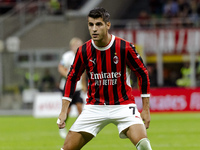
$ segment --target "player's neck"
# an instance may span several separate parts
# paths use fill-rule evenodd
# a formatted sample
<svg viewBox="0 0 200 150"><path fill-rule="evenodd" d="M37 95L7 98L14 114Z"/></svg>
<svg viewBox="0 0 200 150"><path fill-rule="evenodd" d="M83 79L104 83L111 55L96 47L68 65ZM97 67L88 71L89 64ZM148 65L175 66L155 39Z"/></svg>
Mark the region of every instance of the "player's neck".
<svg viewBox="0 0 200 150"><path fill-rule="evenodd" d="M98 41L94 41L95 45L98 47L105 47L110 43L112 36L111 34L107 34L102 40Z"/></svg>

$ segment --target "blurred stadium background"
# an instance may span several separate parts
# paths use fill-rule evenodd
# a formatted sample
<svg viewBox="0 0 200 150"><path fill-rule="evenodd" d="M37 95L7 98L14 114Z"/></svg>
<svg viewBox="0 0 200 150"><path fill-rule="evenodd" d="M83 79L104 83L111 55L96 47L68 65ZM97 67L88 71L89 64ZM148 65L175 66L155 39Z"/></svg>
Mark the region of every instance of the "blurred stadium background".
<svg viewBox="0 0 200 150"><path fill-rule="evenodd" d="M57 70L57 66L63 53L69 49L69 42L72 37L79 37L85 41L90 39L87 28L87 15L89 10L97 6L105 7L110 13L112 26L110 32L127 40L133 42L147 65L151 82L151 112L157 112L156 114L152 113L152 118L151 129L148 130L148 134L152 142L153 149L199 149L200 146L198 142L200 133L199 129L200 95L200 0L0 0L0 117L0 122L4 122L0 127L0 132L1 136L0 140L2 146L0 149L22 149L21 144L26 148L27 144L32 145L32 149L59 149L63 142L59 139L58 143L49 138L46 142L39 140L47 135L58 136L56 124L54 124L60 110L61 100L61 94L58 89L60 76ZM99 140L93 142L85 149L96 149L98 144L101 146L105 143L105 135L109 138L107 134L111 132L112 126L100 133ZM141 99L137 87L137 79L131 73L133 90L139 110L141 110ZM125 142L113 144L115 140L111 135L109 141L113 148L117 149L124 144L124 148L130 149L132 145ZM75 108L70 115L73 117L77 115ZM110 149L110 146L104 145L106 149ZM27 140L23 143L20 138ZM7 117L8 115L16 116L18 117ZM13 129L13 121L16 125ZM13 148L9 141L13 142ZM34 118L47 118L45 119L36 119ZM160 112L167 112L167 115ZM117 135L117 131L112 133ZM195 114L187 112L196 112Z"/></svg>
<svg viewBox="0 0 200 150"><path fill-rule="evenodd" d="M57 70L57 66L61 56L65 51L69 50L69 40L75 36L79 37L86 41L90 38L87 28L86 16L89 10L95 7L100 6L104 7L110 12L112 25L110 32L116 35L131 41L135 46L147 65L149 71L153 93L152 101L164 109L160 108L154 108L154 111L178 110L177 111L185 110L200 111L200 105L200 17L200 0L141 0L122 0L124 1L104 0L0 0L0 108L1 112L8 110L28 110L32 111L34 101L37 94L43 92L58 92L58 86L60 77ZM133 89L137 92L137 79L132 75L132 83ZM162 102L166 100L174 104L166 109ZM48 81L49 75L54 80Z"/></svg>
<svg viewBox="0 0 200 150"><path fill-rule="evenodd" d="M194 128L190 128L187 133L181 133L188 129L187 127L195 124L196 120L199 120L200 104L200 0L0 0L0 113L2 122L7 120L5 116L26 115L41 118L54 117L50 122L54 122L60 110L61 98L61 94L58 89L60 76L57 70L57 66L63 53L69 49L69 42L72 37L79 37L85 41L90 39L87 28L87 15L90 9L99 6L106 8L110 12L112 27L110 32L127 40L133 42L146 64L149 72L151 83L151 111L161 113L161 117L153 114L152 121L152 128L149 132L150 140L152 136L153 148L162 149L167 149L171 146L175 149L190 149L192 144L194 149L199 149L200 145L194 142L198 140L198 123ZM137 79L131 73L133 90L139 110L141 110L141 101L137 86ZM173 143L175 140L169 135L167 145L165 144L166 140L163 136L167 137L166 129L168 131L170 126L170 133L180 134L184 140L177 145ZM183 115L172 118L164 115L160 112L196 112L195 115L185 115L185 120ZM187 143L189 131L196 133L196 137L190 138L192 143L187 145L183 148L182 144ZM9 126L1 127L3 128L1 132L5 137L10 129ZM161 122L164 131L157 131ZM157 145L157 140L163 138L161 145ZM71 114L72 117L77 115L75 108ZM167 123L176 121L177 120L175 124L167 126ZM10 126L12 120L18 121L12 118L7 122ZM183 129L179 129L179 119L181 122ZM58 136L57 130L52 132ZM37 122L37 119L31 122ZM55 128L52 124L51 128ZM44 127L46 122L43 122ZM11 133L6 136L11 136ZM188 124L183 125L184 122ZM18 134L13 131L14 134Z"/></svg>

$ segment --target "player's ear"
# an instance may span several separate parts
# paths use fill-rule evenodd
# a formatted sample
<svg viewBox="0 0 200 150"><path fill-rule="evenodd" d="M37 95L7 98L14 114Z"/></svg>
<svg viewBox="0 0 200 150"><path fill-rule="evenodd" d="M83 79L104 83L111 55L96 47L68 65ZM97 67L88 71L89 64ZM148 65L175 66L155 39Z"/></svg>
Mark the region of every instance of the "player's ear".
<svg viewBox="0 0 200 150"><path fill-rule="evenodd" d="M111 26L111 22L107 22L106 24L107 26L108 31L109 30Z"/></svg>

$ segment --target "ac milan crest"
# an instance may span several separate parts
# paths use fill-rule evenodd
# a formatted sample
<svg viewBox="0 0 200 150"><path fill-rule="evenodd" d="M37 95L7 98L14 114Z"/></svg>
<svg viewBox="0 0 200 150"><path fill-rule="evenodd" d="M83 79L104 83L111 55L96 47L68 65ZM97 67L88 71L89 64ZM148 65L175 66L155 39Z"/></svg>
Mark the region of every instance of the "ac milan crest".
<svg viewBox="0 0 200 150"><path fill-rule="evenodd" d="M119 60L118 56L115 56L113 57L113 61L116 65L119 61Z"/></svg>

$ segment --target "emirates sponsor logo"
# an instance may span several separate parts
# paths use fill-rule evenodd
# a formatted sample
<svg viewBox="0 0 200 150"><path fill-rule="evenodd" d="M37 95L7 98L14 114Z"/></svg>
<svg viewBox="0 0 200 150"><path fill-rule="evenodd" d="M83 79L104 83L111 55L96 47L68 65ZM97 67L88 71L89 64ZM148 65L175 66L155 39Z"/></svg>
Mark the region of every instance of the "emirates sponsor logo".
<svg viewBox="0 0 200 150"><path fill-rule="evenodd" d="M116 85L117 83L117 78L121 77L121 72L116 72L106 73L100 72L102 73L95 73L91 72L90 75L91 75L91 79L94 79L95 81L95 85L99 85L97 86L104 85Z"/></svg>
<svg viewBox="0 0 200 150"><path fill-rule="evenodd" d="M106 73L102 73L104 72L98 73L90 72L91 78L92 79L116 79L120 77L121 77L121 72L116 72Z"/></svg>

